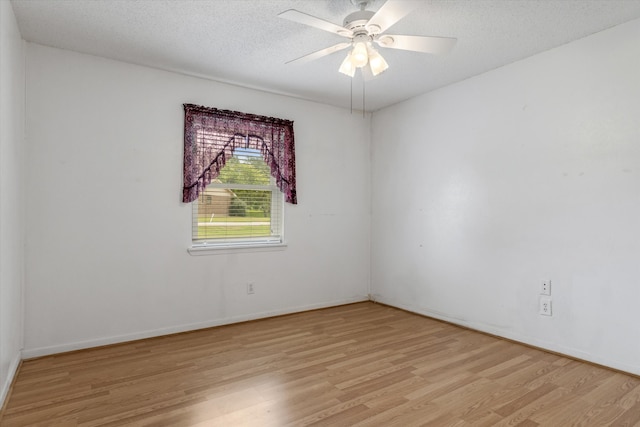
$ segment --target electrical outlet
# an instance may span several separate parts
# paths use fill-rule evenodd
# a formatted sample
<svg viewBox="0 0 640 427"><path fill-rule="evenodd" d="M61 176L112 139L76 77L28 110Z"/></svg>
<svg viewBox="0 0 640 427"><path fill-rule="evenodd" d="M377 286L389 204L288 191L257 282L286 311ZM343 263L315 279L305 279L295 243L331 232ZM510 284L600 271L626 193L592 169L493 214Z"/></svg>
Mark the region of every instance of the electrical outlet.
<svg viewBox="0 0 640 427"><path fill-rule="evenodd" d="M541 292L539 292L543 295L551 295L551 280L543 280L541 286Z"/></svg>
<svg viewBox="0 0 640 427"><path fill-rule="evenodd" d="M552 316L552 302L551 298L546 297L542 297L540 298L539 309L539 314L542 315L548 316Z"/></svg>
<svg viewBox="0 0 640 427"><path fill-rule="evenodd" d="M254 282L248 282L247 285L247 294L250 295L255 293Z"/></svg>

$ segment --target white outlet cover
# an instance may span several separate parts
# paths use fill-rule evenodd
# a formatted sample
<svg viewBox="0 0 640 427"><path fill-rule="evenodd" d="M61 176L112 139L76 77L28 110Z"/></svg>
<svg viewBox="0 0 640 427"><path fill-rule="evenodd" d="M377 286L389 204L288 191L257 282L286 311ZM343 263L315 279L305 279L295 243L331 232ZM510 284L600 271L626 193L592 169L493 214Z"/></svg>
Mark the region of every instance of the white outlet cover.
<svg viewBox="0 0 640 427"><path fill-rule="evenodd" d="M552 302L551 298L546 297L542 297L540 298L539 309L539 314L542 315L548 316L552 316Z"/></svg>
<svg viewBox="0 0 640 427"><path fill-rule="evenodd" d="M540 293L543 295L551 295L551 280L542 280L541 285Z"/></svg>

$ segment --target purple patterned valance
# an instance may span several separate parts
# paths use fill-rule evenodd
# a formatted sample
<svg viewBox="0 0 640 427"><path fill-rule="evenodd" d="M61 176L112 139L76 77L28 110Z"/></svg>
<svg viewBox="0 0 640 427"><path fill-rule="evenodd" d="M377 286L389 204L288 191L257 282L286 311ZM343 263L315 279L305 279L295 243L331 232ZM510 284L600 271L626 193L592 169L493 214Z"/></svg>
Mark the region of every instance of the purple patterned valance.
<svg viewBox="0 0 640 427"><path fill-rule="evenodd" d="M221 110L189 104L184 104L185 117L184 126L184 147L183 202L188 203L197 199L201 191L214 179L218 176L227 159L232 156L236 148L248 148L260 150L266 163L270 166L271 175L275 178L278 188L283 192L288 203L297 204L293 121L225 110Z"/></svg>

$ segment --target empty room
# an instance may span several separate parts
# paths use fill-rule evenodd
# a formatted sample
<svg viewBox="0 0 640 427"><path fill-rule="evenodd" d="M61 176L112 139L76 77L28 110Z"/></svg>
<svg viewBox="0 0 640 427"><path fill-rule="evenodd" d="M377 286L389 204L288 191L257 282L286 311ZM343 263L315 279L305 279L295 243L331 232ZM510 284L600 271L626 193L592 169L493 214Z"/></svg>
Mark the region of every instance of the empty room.
<svg viewBox="0 0 640 427"><path fill-rule="evenodd" d="M0 426L574 426L640 426L640 0L0 0Z"/></svg>

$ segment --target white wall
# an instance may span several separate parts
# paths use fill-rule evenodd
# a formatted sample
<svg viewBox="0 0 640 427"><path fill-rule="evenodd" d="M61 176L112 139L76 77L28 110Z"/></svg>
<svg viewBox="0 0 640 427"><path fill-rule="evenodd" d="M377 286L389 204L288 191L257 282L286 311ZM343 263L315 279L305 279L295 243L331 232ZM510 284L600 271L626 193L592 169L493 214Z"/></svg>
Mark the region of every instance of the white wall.
<svg viewBox="0 0 640 427"><path fill-rule="evenodd" d="M24 47L11 5L8 1L0 1L0 91L1 95L0 100L0 407L3 403L19 362L23 339L22 316L23 258L23 163L24 107Z"/></svg>
<svg viewBox="0 0 640 427"><path fill-rule="evenodd" d="M26 357L270 315L367 299L369 284L369 139L370 121L341 109L29 43L27 47L27 108L26 113L28 182L26 256L28 269L25 314L25 353ZM285 206L285 223L288 246L284 251L190 256L191 206L181 203L183 131L183 103L192 103L294 120L299 204ZM256 295L246 296L246 281L255 281Z"/></svg>
<svg viewBox="0 0 640 427"><path fill-rule="evenodd" d="M640 374L640 85L640 21L637 20L380 111L373 116L372 135L372 293L383 302L635 373ZM553 317L538 316L539 284L542 279L552 279Z"/></svg>

